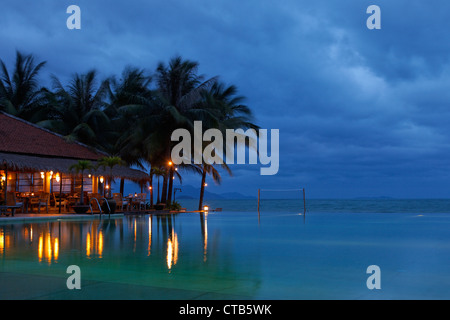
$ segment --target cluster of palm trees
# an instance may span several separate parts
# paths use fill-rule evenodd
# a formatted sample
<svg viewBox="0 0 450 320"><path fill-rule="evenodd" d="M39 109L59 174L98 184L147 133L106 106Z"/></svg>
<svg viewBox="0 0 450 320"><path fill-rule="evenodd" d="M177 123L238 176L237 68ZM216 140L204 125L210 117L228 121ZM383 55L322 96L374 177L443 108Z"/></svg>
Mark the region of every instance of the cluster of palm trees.
<svg viewBox="0 0 450 320"><path fill-rule="evenodd" d="M135 165L143 168L149 168L149 181L151 186L155 175L158 179L157 202L170 204L172 200L172 188L174 176L181 179L179 170L188 170L199 173L202 177L199 209L201 209L206 175L210 174L215 182L220 183L221 179L219 172L214 166L208 163L179 165L176 169L170 162L172 147L171 134L175 129L182 128L192 131L194 121L202 121L203 130L214 128L221 130L258 128L253 122L251 110L242 103L243 97L237 95L237 87L223 84L217 77L207 78L198 74L198 63L178 56L173 57L167 64L160 62L153 73L148 75L144 69L133 67L126 67L120 77L113 76L101 80L95 69L82 74L75 74L67 84L63 84L55 75L51 77L51 88L41 87L37 77L45 66L45 62L37 63L32 55L27 55L17 52L15 64L10 74L4 62L0 59L0 109L11 114L63 135L69 140L75 140L103 151L112 156L119 157L128 165ZM225 163L222 167L231 175L231 171ZM160 194L159 187L159 177L163 180Z"/></svg>

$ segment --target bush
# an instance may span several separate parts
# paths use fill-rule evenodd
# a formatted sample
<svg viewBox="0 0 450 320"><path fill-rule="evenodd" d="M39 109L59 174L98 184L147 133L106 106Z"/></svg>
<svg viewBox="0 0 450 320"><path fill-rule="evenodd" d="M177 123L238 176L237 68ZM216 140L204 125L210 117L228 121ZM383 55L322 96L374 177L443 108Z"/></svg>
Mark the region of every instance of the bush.
<svg viewBox="0 0 450 320"><path fill-rule="evenodd" d="M181 208L181 204L176 201L173 201L168 207L168 209L176 211L179 211Z"/></svg>

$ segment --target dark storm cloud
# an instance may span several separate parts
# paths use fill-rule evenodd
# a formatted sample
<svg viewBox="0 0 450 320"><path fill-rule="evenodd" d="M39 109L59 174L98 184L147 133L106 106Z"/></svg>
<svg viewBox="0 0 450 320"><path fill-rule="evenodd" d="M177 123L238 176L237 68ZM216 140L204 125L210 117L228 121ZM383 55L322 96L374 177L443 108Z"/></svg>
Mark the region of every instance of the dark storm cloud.
<svg viewBox="0 0 450 320"><path fill-rule="evenodd" d="M372 195L420 196L426 187L428 195L445 196L443 189L450 187L446 170L449 155L450 43L446 33L450 6L446 1L269 1L246 0L242 1L134 1L120 2L98 1L76 1L82 11L82 29L78 31L67 30L65 10L71 1L32 1L20 0L4 5L5 18L0 21L0 57L11 65L16 49L35 54L38 59L48 61L46 71L66 80L73 72L83 72L95 66L103 76L120 73L125 66L130 64L153 70L159 61L166 61L175 54L200 62L200 72L208 76L220 75L224 82L236 84L254 113L261 128L280 129L280 172L274 177L259 176L259 166L234 167L234 179L223 178L222 191L235 191L238 184L240 191L254 194L259 186L285 187L307 186L313 196L322 197ZM382 30L366 29L366 8L373 3L379 5L382 11ZM186 177L185 183L197 183L198 177Z"/></svg>

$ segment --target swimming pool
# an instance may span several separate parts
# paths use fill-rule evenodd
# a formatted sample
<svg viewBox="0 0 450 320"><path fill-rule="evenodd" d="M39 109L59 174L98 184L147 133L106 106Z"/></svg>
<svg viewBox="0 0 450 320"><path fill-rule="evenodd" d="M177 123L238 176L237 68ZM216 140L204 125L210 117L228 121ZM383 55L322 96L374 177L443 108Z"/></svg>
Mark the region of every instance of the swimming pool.
<svg viewBox="0 0 450 320"><path fill-rule="evenodd" d="M63 220L23 223L0 223L0 299L287 299L450 299L450 214L399 214L315 213L304 216L292 213L220 212L206 214L188 213L166 216L147 215L129 216L113 219ZM66 285L69 265L78 265L81 271L81 290L69 290ZM370 274L366 273L369 265L379 265L381 273L381 289L368 289L366 282Z"/></svg>

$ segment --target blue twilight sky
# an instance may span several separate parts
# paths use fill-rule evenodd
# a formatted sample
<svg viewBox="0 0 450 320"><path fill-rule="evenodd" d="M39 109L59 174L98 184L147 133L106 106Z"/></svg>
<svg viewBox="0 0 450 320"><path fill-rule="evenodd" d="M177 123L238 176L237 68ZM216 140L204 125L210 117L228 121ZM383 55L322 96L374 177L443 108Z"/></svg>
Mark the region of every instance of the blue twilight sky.
<svg viewBox="0 0 450 320"><path fill-rule="evenodd" d="M0 34L0 58L12 67L16 50L34 54L38 61L47 60L47 66L41 76L45 82L52 73L64 81L74 73L96 68L104 77L121 72L126 65L134 65L153 71L157 63L178 54L200 63L200 72L210 77L217 75L226 83L236 85L255 115L255 120L263 129L280 129L280 169L276 176L260 176L259 165L232 166L234 177L224 177L221 187L217 187L209 180L208 190L214 192L239 192L255 196L258 188L292 188L305 187L309 196L322 198L380 196L405 197L450 197L450 158L450 39L449 34L450 2L437 0L420 1L412 0L333 1L273 0L164 0L96 1L74 0L4 0L1 5ZM66 26L66 8L73 3L81 7L81 30L68 30ZM367 8L371 3L381 7L381 30L370 30L366 28ZM200 185L200 176L185 175L183 184Z"/></svg>

